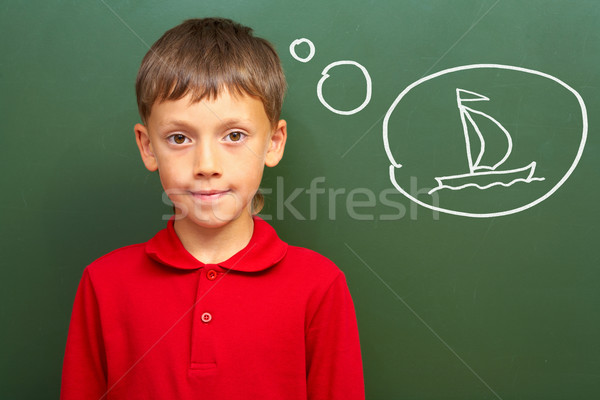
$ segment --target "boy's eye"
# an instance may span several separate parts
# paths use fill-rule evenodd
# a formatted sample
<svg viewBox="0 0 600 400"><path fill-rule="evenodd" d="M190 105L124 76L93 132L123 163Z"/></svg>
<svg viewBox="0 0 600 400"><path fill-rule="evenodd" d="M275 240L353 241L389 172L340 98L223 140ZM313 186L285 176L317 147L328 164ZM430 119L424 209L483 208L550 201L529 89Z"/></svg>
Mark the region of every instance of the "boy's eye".
<svg viewBox="0 0 600 400"><path fill-rule="evenodd" d="M232 142L237 142L243 139L245 135L244 133L237 131L235 131L230 133L226 136L226 140Z"/></svg>
<svg viewBox="0 0 600 400"><path fill-rule="evenodd" d="M177 144L183 144L186 142L187 138L185 135L181 134L174 134L168 137L168 138L170 142Z"/></svg>

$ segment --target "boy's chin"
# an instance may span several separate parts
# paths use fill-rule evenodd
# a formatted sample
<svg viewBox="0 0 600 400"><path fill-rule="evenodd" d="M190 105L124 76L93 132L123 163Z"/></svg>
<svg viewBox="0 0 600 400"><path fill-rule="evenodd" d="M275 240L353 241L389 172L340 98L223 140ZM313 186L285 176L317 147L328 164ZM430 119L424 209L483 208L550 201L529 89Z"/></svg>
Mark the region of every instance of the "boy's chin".
<svg viewBox="0 0 600 400"><path fill-rule="evenodd" d="M199 228L210 229L215 229L222 228L228 225L241 222L245 220L251 220L252 216L250 212L243 209L241 212L227 214L225 213L218 214L211 212L191 212L187 213L177 212L175 216L175 221L180 221L187 225L196 226Z"/></svg>

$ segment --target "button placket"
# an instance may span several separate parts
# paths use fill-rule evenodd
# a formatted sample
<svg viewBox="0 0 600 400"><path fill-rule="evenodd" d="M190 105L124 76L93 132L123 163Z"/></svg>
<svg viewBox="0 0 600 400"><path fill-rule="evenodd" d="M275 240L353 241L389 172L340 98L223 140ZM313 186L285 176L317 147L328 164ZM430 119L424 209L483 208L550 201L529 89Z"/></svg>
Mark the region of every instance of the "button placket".
<svg viewBox="0 0 600 400"><path fill-rule="evenodd" d="M216 357L214 345L214 323L213 316L214 311L210 307L210 292L208 292L215 283L209 279L208 271L214 271L215 280L218 275L217 271L200 269L199 272L198 286L194 305L191 345L191 360L190 369L204 371L216 368Z"/></svg>

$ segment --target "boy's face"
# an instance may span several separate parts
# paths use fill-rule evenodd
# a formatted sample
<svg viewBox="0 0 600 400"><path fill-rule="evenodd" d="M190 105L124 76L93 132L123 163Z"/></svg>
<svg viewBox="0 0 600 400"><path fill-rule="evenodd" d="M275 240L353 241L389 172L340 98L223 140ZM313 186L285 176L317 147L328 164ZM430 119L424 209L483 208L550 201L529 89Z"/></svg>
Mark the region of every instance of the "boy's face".
<svg viewBox="0 0 600 400"><path fill-rule="evenodd" d="M260 184L264 166L275 166L282 157L286 138L286 123L282 119L274 128L268 119L261 101L247 95L234 96L224 89L216 99L191 103L189 95L179 100L154 103L146 126L139 124L135 125L136 139L145 167L151 171L158 170L163 188L175 206L178 219L184 219L202 227L221 227L231 222L251 217L250 203Z"/></svg>

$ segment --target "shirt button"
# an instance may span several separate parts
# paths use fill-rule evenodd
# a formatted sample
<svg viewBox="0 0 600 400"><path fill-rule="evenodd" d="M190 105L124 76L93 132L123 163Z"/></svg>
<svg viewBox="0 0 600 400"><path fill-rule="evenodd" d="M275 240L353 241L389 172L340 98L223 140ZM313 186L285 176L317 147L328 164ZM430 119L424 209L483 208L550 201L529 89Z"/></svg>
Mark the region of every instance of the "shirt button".
<svg viewBox="0 0 600 400"><path fill-rule="evenodd" d="M212 319L212 315L210 313L206 312L202 314L201 318L202 322L207 323L211 321Z"/></svg>
<svg viewBox="0 0 600 400"><path fill-rule="evenodd" d="M206 275L208 280L215 280L217 278L218 274L216 271L211 269L207 271L207 275Z"/></svg>

